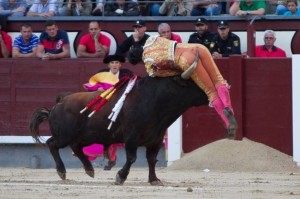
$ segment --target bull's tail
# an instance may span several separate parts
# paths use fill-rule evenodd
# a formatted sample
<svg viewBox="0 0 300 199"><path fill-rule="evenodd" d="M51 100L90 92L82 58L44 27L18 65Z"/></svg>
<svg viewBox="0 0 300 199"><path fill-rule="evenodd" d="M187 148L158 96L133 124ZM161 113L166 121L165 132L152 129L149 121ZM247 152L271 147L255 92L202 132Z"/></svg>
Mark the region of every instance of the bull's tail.
<svg viewBox="0 0 300 199"><path fill-rule="evenodd" d="M35 141L35 142L40 143L42 143L40 139L40 136L39 127L42 122L47 120L49 119L50 111L49 109L43 107L36 110L33 114L31 118L30 125L30 129L31 135Z"/></svg>

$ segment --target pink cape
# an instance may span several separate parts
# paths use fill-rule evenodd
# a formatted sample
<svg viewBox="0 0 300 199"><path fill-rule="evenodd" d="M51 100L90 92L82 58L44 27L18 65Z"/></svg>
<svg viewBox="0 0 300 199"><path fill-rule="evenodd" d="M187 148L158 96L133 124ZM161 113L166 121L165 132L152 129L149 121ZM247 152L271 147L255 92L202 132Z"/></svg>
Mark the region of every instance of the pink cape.
<svg viewBox="0 0 300 199"><path fill-rule="evenodd" d="M93 85L92 85L89 83L84 84L84 87L89 91L96 91L100 88L104 88L102 89L106 90L112 87L114 85L107 83L106 83L101 82L97 83Z"/></svg>
<svg viewBox="0 0 300 199"><path fill-rule="evenodd" d="M100 157L104 155L104 146L101 144L94 144L84 147L83 148L83 152L88 158L91 161L95 160L98 157ZM123 147L123 144L119 143L121 144L112 144L109 149L110 152L114 151L114 153L115 153L117 147ZM115 159L115 154L111 154L109 155L113 156Z"/></svg>
<svg viewBox="0 0 300 199"><path fill-rule="evenodd" d="M109 72L100 72L102 73L97 73L97 74L90 78L89 83L86 83L82 85L89 91L97 91L101 87L104 91L110 88L115 84L110 84L113 83L117 83L118 79L116 76ZM91 161L95 160L98 157L100 157L104 155L104 146L101 144L93 144L82 148L83 152L88 158ZM121 147L124 145L122 144L114 144L110 146L109 151L110 155L109 153L111 159L115 160L117 147ZM109 83L104 83L106 82L111 82Z"/></svg>

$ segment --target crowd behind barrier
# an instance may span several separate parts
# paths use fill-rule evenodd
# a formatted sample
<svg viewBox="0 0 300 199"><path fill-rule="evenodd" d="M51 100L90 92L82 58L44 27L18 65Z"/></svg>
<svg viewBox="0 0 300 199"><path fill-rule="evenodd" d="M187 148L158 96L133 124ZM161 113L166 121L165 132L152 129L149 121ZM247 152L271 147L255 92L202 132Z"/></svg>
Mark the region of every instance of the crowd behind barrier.
<svg viewBox="0 0 300 199"><path fill-rule="evenodd" d="M249 19L257 17L263 18L273 16L282 18L288 16L296 17L300 10L298 4L297 0L290 0L285 2L272 0L264 1L262 0L246 1L233 0L229 2L221 0L219 1L206 1L200 4L200 1L194 0L189 0L183 1L179 0L151 1L123 0L62 0L33 0L29 1L21 0L14 0L14 6L7 7L8 0L2 0L0 3L0 16L8 16L14 20L31 20L36 19L45 20L58 17L64 20L71 20L72 16L81 17L86 20L91 16L91 20L102 20L107 17L112 18L115 16L130 17L134 16L145 17L153 16L161 18L165 16L170 16L178 17L184 20L190 17L194 20L200 17L210 18L217 17L220 19L226 18L237 19ZM229 31L228 35L236 34L241 41L235 40L230 43L226 42L220 47L221 39L205 46L216 49L213 51L226 51L226 49L233 48L237 46L241 48L240 53L247 55L247 50L244 39L245 35L240 32L233 32L228 24ZM110 45L109 52L104 54L113 54L117 51L117 47L121 43L112 41ZM71 49L71 57L78 57L77 53L78 43L74 44L70 41ZM276 43L281 45L280 40L284 34L279 32ZM219 27L212 30L210 26L210 31L221 34ZM189 41L179 34L182 38L182 43L194 43ZM291 56L290 49L285 49L287 56ZM148 35L157 34L157 31L151 31ZM220 58L219 52L219 54L213 57ZM228 52L222 53L228 56ZM229 54L236 54L233 52L229 52ZM192 6L185 6L189 3ZM12 37L13 42L16 36ZM106 35L105 30L102 35ZM100 18L96 16L105 16ZM170 21L169 17L165 19ZM200 34L196 27L196 31ZM113 9L109 11L106 9ZM223 50L216 50L223 48ZM128 7L128 13L126 10ZM21 16L27 16L26 18ZM171 34L177 34L175 32ZM78 20L78 18L73 19Z"/></svg>
<svg viewBox="0 0 300 199"><path fill-rule="evenodd" d="M206 1L198 0L157 0L153 1L149 0L81 0L13 0L9 6L9 0L0 0L0 15L20 17L27 16L40 16L44 17L59 16L212 16L223 15L244 16L281 15L292 16L290 15L299 16L300 14L300 5L298 0L279 1L275 0L252 0L248 1L232 0L228 1L224 0L220 0L214 1L210 0Z"/></svg>
<svg viewBox="0 0 300 199"><path fill-rule="evenodd" d="M214 27L210 26L214 22L210 19L199 17L188 23L193 27L186 30L188 31L177 31L173 32L173 27L168 19L166 24L163 20L155 21L157 25L153 28L153 21L147 21L145 28L133 27L132 20L128 25L128 20L131 17L127 17L127 21L124 21L125 27L118 29L119 33L125 34L125 38L120 40L120 35L112 29L117 28L109 25L115 22L108 19L105 20L98 29L101 33L101 38L104 37L111 43L104 42L100 43L107 46L108 50L101 54L100 57L107 56L107 54L115 54L126 38L130 39L130 34L134 35L136 29L142 30L148 34L146 35L155 35L159 34L158 25L164 23L169 26L169 30L165 31L170 33L170 35L180 37L180 40L174 40L184 43L200 43L206 45L214 56L214 58L228 57L228 55L235 54L243 54L247 56L247 46L249 42L247 38L247 27L243 28L242 32L233 29L237 22L229 18L229 20L217 20L218 23L222 22L226 23L224 27L218 24ZM69 25L76 29L75 33L68 28L67 35L70 39L69 43L70 49L70 56L73 58L78 57L78 48L84 34L87 33L86 35L92 34L89 27L89 22L99 20L94 17L88 17L83 21L79 22L87 27L80 26L80 29L74 25L79 18L77 17L72 20L68 17ZM270 39L273 41L272 45L279 47L285 51L286 56L291 57L292 53L297 53L297 48L295 52L294 44L298 37L298 33L297 29L288 28L290 31L279 30L274 32L273 38ZM16 18L8 18L10 29L16 30L7 34L11 37L11 45L14 45L15 41L20 35L20 31L22 23L33 23L43 27L38 29L43 32L45 21L21 20L16 20ZM262 45L266 44L264 35L265 29L256 31L255 41L256 39L256 45ZM61 25L64 17L53 17L52 19L58 18L58 29L64 30L65 25ZM207 31L211 31L214 33L208 42L205 35ZM41 32L35 32L35 29L31 29L36 36L41 36ZM235 34L237 39L230 39L232 34ZM205 23L200 23L196 20L205 20ZM216 55L216 51L223 56ZM280 23L284 23L284 22L279 19ZM176 29L178 30L178 26L175 24ZM122 24L122 19L118 21ZM238 51L233 50L237 47ZM126 52L130 47L128 45ZM144 20L136 20L140 22ZM18 22L19 26L15 26ZM3 30L2 34L6 34ZM158 18L163 19L163 16Z"/></svg>

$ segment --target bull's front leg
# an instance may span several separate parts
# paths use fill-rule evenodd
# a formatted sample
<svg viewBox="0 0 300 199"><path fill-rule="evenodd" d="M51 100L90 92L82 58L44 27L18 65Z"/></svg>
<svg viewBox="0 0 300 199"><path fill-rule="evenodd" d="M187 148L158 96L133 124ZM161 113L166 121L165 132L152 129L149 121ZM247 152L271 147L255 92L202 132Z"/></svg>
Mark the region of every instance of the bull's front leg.
<svg viewBox="0 0 300 199"><path fill-rule="evenodd" d="M147 148L146 155L148 163L149 171L149 180L148 180L151 185L158 186L163 186L163 183L157 178L155 168L157 161L157 156L161 146L161 144L159 144L154 146L148 147Z"/></svg>
<svg viewBox="0 0 300 199"><path fill-rule="evenodd" d="M118 185L123 185L126 180L128 175L130 171L131 165L136 161L137 155L137 145L132 143L125 143L126 157L126 162L122 169L118 171L117 176L116 174L115 184Z"/></svg>

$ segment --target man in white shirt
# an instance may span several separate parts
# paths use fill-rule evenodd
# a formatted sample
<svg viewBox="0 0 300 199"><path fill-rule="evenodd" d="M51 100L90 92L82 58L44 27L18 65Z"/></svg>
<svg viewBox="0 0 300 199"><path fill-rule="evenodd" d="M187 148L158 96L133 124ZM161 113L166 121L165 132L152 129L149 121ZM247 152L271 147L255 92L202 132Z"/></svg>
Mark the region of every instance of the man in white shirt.
<svg viewBox="0 0 300 199"><path fill-rule="evenodd" d="M57 13L58 9L58 5L57 0L35 0L33 4L29 10L27 14L27 16L35 16L48 17L55 16Z"/></svg>

